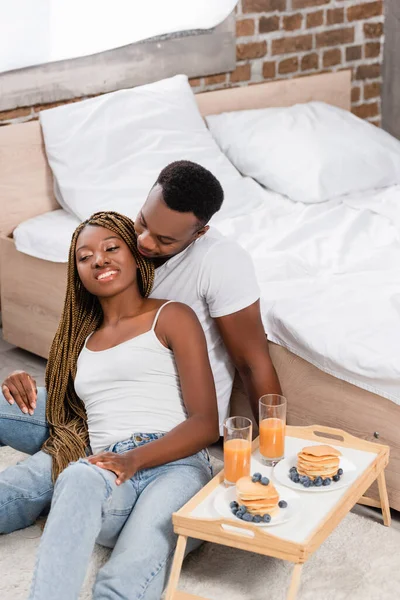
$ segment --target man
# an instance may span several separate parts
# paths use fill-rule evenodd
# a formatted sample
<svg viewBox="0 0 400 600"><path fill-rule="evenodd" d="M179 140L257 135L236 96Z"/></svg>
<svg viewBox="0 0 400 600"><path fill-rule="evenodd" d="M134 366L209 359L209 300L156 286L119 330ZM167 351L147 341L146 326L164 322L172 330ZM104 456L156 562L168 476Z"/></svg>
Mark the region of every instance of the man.
<svg viewBox="0 0 400 600"><path fill-rule="evenodd" d="M140 253L155 260L156 272L152 297L175 300L188 304L196 313L204 329L217 393L220 429L228 413L235 367L239 372L247 392L254 416L258 421L258 398L267 393L280 393L280 385L269 356L268 345L260 316L259 291L252 262L247 253L234 241L226 239L208 226L209 219L220 209L223 199L223 191L218 181L209 171L197 164L179 160L163 169L138 215L135 225ZM40 450L49 433L46 417L46 391L43 387L36 390L36 383L30 375L24 372L14 372L2 384L3 399L0 394L0 445L9 446L32 455L16 467L0 473L0 484L6 492L7 502L0 509L5 515L1 522L13 524L9 531L31 525L41 513L49 507L53 493L53 484L51 478L51 457ZM22 484L28 476L34 480L31 488L37 490L35 495L29 494ZM121 554L115 565L118 574L128 562ZM124 529L128 541L135 538L128 519ZM126 553L130 554L130 543L126 543ZM8 533L7 526L0 533ZM113 576L110 564L110 582Z"/></svg>
<svg viewBox="0 0 400 600"><path fill-rule="evenodd" d="M189 161L176 161L163 169L136 219L135 227L138 238L138 249L145 256L154 260L156 267L155 281L151 297L172 299L188 304L196 313L204 329L217 392L221 434L223 421L227 417L235 367L241 376L255 419L258 420L258 398L267 393L280 393L280 385L269 355L268 344L264 331L260 314L259 291L251 258L239 245L209 228L208 222L221 207L223 200L223 190L217 179L204 167ZM9 403L15 402L26 416L30 433L29 417L35 414L37 398L35 381L25 372L14 372L3 382L2 389L4 396ZM12 422L12 433L4 431L11 416L4 405L0 405L0 444L22 449L16 438L23 436L25 450L28 441L23 433L26 421Z"/></svg>

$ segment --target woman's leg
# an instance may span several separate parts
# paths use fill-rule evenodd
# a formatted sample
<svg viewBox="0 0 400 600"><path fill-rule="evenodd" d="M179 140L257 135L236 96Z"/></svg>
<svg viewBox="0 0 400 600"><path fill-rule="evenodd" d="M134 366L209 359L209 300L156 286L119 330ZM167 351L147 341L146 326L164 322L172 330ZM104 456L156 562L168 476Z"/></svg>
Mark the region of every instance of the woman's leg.
<svg viewBox="0 0 400 600"><path fill-rule="evenodd" d="M52 466L52 458L47 454L41 451L0 473L0 535L32 525L39 516L50 504L53 492L53 486L51 474Z"/></svg>
<svg viewBox="0 0 400 600"><path fill-rule="evenodd" d="M93 592L93 600L108 600L116 598L123 600L159 600L167 581L176 543L176 536L173 531L172 514L180 508L211 479L210 469L203 458L196 455L185 459L156 468L144 470L138 474L138 480L142 490L129 518L121 531L110 559L99 571ZM194 549L193 543L190 549Z"/></svg>
<svg viewBox="0 0 400 600"><path fill-rule="evenodd" d="M103 537L108 541L116 539L128 516L137 497L136 491L131 481L119 486L115 485L115 474L101 469L83 459L68 466L59 477L56 483L51 508L39 549L29 599L34 600L77 600L82 586L92 552L97 538L104 525L105 532Z"/></svg>
<svg viewBox="0 0 400 600"><path fill-rule="evenodd" d="M32 455L40 451L41 447L48 437L49 433L45 414L47 393L45 388L38 388L37 405L33 415L25 414L19 408L16 403L9 405L0 390L0 446L9 446L19 451Z"/></svg>

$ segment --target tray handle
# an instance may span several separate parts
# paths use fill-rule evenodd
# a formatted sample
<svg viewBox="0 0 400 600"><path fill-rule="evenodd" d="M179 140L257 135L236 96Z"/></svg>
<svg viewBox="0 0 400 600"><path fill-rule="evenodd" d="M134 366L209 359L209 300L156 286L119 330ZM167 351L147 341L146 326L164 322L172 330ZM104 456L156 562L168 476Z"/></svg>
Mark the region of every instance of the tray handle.
<svg viewBox="0 0 400 600"><path fill-rule="evenodd" d="M321 425L313 425L302 427L292 426L287 426L287 434L293 437L318 441L322 443L330 442L345 446L349 446L356 449L364 450L377 451L378 444L354 436L343 430Z"/></svg>
<svg viewBox="0 0 400 600"><path fill-rule="evenodd" d="M207 524L207 530L218 536L222 533L226 535L230 535L242 540L245 539L254 541L257 540L265 542L265 535L278 539L279 539L267 532L267 528L260 528L255 526L250 523L243 524L239 522L237 523L229 519L203 519ZM242 534L239 530L243 530ZM250 531L251 535L248 535Z"/></svg>

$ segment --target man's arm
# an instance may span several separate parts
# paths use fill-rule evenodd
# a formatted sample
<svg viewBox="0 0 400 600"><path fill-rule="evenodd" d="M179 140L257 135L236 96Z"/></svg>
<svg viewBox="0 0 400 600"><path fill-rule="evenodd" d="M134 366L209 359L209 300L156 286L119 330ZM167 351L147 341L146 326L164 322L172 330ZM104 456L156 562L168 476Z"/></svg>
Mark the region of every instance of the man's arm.
<svg viewBox="0 0 400 600"><path fill-rule="evenodd" d="M267 339L261 319L259 300L248 307L235 313L215 319L224 343L234 364L238 371L242 380L249 399L253 414L257 423L259 414L258 401L261 396L270 393L281 394L281 387L274 367L270 357Z"/></svg>

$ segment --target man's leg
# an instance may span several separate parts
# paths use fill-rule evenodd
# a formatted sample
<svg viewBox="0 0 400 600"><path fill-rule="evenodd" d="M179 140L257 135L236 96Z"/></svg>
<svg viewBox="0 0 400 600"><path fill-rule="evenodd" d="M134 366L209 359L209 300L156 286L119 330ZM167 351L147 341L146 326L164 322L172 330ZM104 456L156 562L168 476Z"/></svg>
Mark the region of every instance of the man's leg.
<svg viewBox="0 0 400 600"><path fill-rule="evenodd" d="M197 455L156 469L143 470L143 478L154 472L153 477L141 493L128 520L124 526L109 560L99 571L93 592L93 600L105 600L111 598L119 598L123 600L159 600L166 584L176 544L177 536L173 532L172 513L180 508L211 479L210 471L204 460ZM187 551L193 550L200 542L191 540Z"/></svg>
<svg viewBox="0 0 400 600"><path fill-rule="evenodd" d="M101 531L100 542L110 546L114 542L132 509L138 493L130 480L118 487L115 483L115 474L92 465L83 459L69 465L62 473L56 482L52 504L40 545L29 600L77 600L96 540Z"/></svg>
<svg viewBox="0 0 400 600"><path fill-rule="evenodd" d="M0 534L8 533L32 525L40 515L50 504L53 492L53 486L51 474L52 468L52 461L51 456L41 451L0 473Z"/></svg>
<svg viewBox="0 0 400 600"><path fill-rule="evenodd" d="M45 388L38 388L37 405L33 415L24 414L16 404L9 405L0 390L0 446L9 446L16 450L32 455L40 451L41 447L48 437L49 433L45 414L47 393Z"/></svg>

